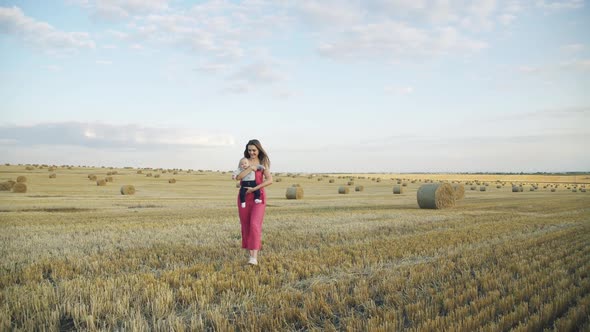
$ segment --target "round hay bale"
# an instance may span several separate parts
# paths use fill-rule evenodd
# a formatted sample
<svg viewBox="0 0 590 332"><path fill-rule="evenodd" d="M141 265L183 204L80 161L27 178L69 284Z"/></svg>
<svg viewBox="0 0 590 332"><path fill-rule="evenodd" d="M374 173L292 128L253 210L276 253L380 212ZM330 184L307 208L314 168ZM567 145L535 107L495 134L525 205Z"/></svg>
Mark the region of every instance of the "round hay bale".
<svg viewBox="0 0 590 332"><path fill-rule="evenodd" d="M503 187L500 185L496 185L497 190L498 189L501 189Z"/></svg>
<svg viewBox="0 0 590 332"><path fill-rule="evenodd" d="M32 166L26 166L26 168L24 169L29 170L34 170L34 167Z"/></svg>
<svg viewBox="0 0 590 332"><path fill-rule="evenodd" d="M27 185L23 182L16 182L12 188L12 192L15 193L26 193L27 191Z"/></svg>
<svg viewBox="0 0 590 332"><path fill-rule="evenodd" d="M556 188L551 188L550 191L552 192L556 192Z"/></svg>
<svg viewBox="0 0 590 332"><path fill-rule="evenodd" d="M275 182L282 182L282 178L277 178L272 180Z"/></svg>
<svg viewBox="0 0 590 332"><path fill-rule="evenodd" d="M49 175L49 178L56 178L56 174L54 173L53 173Z"/></svg>
<svg viewBox="0 0 590 332"><path fill-rule="evenodd" d="M0 183L0 191L11 191L14 186L16 183L15 181L11 180L8 181Z"/></svg>
<svg viewBox="0 0 590 332"><path fill-rule="evenodd" d="M359 192L364 191L364 186L360 185L358 185L355 187L355 191Z"/></svg>
<svg viewBox="0 0 590 332"><path fill-rule="evenodd" d="M109 182L113 182L114 180L115 179L111 176L107 176L105 179L105 181Z"/></svg>
<svg viewBox="0 0 590 332"><path fill-rule="evenodd" d="M329 179L329 183L333 183L336 181L333 179Z"/></svg>
<svg viewBox="0 0 590 332"><path fill-rule="evenodd" d="M531 186L529 190L530 191L534 191L537 189L535 187Z"/></svg>
<svg viewBox="0 0 590 332"><path fill-rule="evenodd" d="M486 191L486 188L488 187L484 186L480 186L480 191L483 191L481 192Z"/></svg>
<svg viewBox="0 0 590 332"><path fill-rule="evenodd" d="M27 182L27 178L24 176L18 176L16 182L19 183L25 183Z"/></svg>
<svg viewBox="0 0 590 332"><path fill-rule="evenodd" d="M148 173L147 172L146 177L151 177L154 175L152 173Z"/></svg>
<svg viewBox="0 0 590 332"><path fill-rule="evenodd" d="M143 173L142 170L139 170L135 173L138 174L142 174Z"/></svg>
<svg viewBox="0 0 590 332"><path fill-rule="evenodd" d="M512 192L520 192L519 186L512 186Z"/></svg>
<svg viewBox="0 0 590 332"><path fill-rule="evenodd" d="M577 192L577 188L573 188L572 191L573 192Z"/></svg>
<svg viewBox="0 0 590 332"><path fill-rule="evenodd" d="M476 186L472 186L471 185L470 190L474 191L478 188Z"/></svg>
<svg viewBox="0 0 590 332"><path fill-rule="evenodd" d="M580 191L582 192L586 192L586 188L581 188Z"/></svg>
<svg viewBox="0 0 590 332"><path fill-rule="evenodd" d="M96 181L98 187L99 186L106 186L107 182L105 179L101 179Z"/></svg>
<svg viewBox="0 0 590 332"><path fill-rule="evenodd" d="M156 174L155 173L154 178L159 178L160 176L160 174Z"/></svg>
<svg viewBox="0 0 590 332"><path fill-rule="evenodd" d="M132 185L123 185L120 190L121 194L124 195L131 195L135 194L135 187Z"/></svg>
<svg viewBox="0 0 590 332"><path fill-rule="evenodd" d="M169 179L168 182L172 184L176 183L176 180L173 178Z"/></svg>
<svg viewBox="0 0 590 332"><path fill-rule="evenodd" d="M447 183L434 183L432 184L425 184L419 187L417 194L417 198L418 204L420 208L435 209L439 209L451 207L455 206L455 194L453 189L451 185Z"/></svg>
<svg viewBox="0 0 590 332"><path fill-rule="evenodd" d="M347 185L352 186L350 185L354 185L354 181L348 181Z"/></svg>
<svg viewBox="0 0 590 332"><path fill-rule="evenodd" d="M404 190L404 187L400 185L394 185L393 188L393 194L402 194Z"/></svg>
<svg viewBox="0 0 590 332"><path fill-rule="evenodd" d="M95 181L97 180L97 176L92 174L90 175L88 175L89 180L91 181Z"/></svg>
<svg viewBox="0 0 590 332"><path fill-rule="evenodd" d="M454 191L455 195L455 199L458 200L463 199L465 195L465 189L463 184L457 183L456 184L452 184L452 187Z"/></svg>
<svg viewBox="0 0 590 332"><path fill-rule="evenodd" d="M348 194L349 192L349 187L347 187L341 186L340 188L339 186L338 193L341 194Z"/></svg>
<svg viewBox="0 0 590 332"><path fill-rule="evenodd" d="M302 199L304 195L304 192L302 187L298 186L296 187L291 187L287 188L286 193L286 198L289 199Z"/></svg>

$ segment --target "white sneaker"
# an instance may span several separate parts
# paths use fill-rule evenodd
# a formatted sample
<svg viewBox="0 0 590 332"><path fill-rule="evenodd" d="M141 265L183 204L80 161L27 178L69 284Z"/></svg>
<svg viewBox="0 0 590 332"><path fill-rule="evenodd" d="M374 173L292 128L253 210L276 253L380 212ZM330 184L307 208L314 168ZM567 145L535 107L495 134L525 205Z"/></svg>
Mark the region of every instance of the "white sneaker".
<svg viewBox="0 0 590 332"><path fill-rule="evenodd" d="M241 207L244 208L246 207L246 203L244 201L242 204L241 202Z"/></svg>
<svg viewBox="0 0 590 332"><path fill-rule="evenodd" d="M248 261L248 264L253 265L258 265L257 259L253 257L250 257Z"/></svg>
<svg viewBox="0 0 590 332"><path fill-rule="evenodd" d="M262 200L260 199L255 199L255 203L258 204L262 203Z"/></svg>

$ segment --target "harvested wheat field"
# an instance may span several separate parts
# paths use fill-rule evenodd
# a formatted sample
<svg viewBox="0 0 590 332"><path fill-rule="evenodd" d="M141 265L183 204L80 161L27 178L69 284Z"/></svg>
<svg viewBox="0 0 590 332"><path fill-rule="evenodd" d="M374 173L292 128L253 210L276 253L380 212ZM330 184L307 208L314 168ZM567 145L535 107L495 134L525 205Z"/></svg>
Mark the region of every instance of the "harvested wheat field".
<svg viewBox="0 0 590 332"><path fill-rule="evenodd" d="M396 331L400 330L423 331L577 331L590 330L590 194L580 190L590 183L590 175L569 176L417 174L313 174L274 174L275 183L267 188L268 202L263 230L263 245L258 266L246 266L247 255L240 247L240 230L236 205L237 190L229 172L147 169L121 169L54 166L55 178L47 178L48 167L24 165L0 166L0 183L26 176L27 192L0 191L0 330L177 331ZM420 185L442 181L487 187L486 191L468 191L451 208L421 209L416 200ZM286 199L285 191L297 183L306 193L301 199ZM342 196L337 190L351 182L364 188ZM105 178L110 171L113 181L99 187L88 175ZM408 183L401 194L392 194L398 182ZM122 186L133 186L135 192L122 194ZM523 186L525 190L512 193L512 186Z"/></svg>

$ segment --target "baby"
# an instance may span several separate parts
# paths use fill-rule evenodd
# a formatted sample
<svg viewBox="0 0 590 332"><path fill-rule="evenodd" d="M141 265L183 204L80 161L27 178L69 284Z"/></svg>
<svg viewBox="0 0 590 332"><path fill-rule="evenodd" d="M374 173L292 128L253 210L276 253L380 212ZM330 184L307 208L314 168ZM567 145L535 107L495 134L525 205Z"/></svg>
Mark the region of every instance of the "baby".
<svg viewBox="0 0 590 332"><path fill-rule="evenodd" d="M241 184L239 194L239 198L241 203L241 207L244 208L246 207L246 203L245 199L246 193L248 187L256 187L257 185L255 178L255 172L251 172L241 179ZM240 159L240 160L238 169L233 172L232 177L235 181L236 178L241 172L250 167L249 160L245 158ZM260 190L253 191L254 197L254 202L259 205L262 201L260 198ZM259 165L257 170L265 170L264 166Z"/></svg>

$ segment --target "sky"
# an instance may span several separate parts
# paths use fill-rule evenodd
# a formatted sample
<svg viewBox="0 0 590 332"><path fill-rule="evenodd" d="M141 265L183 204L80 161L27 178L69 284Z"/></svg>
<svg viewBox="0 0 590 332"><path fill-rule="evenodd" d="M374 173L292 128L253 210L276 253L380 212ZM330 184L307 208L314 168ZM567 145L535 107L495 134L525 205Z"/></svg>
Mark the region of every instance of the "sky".
<svg viewBox="0 0 590 332"><path fill-rule="evenodd" d="M249 139L259 139L270 158L272 172L541 172L590 171L590 4L583 0L327 0L323 1L297 0L192 1L184 0L94 0L14 1L0 0L0 163L231 170L235 169Z"/></svg>

